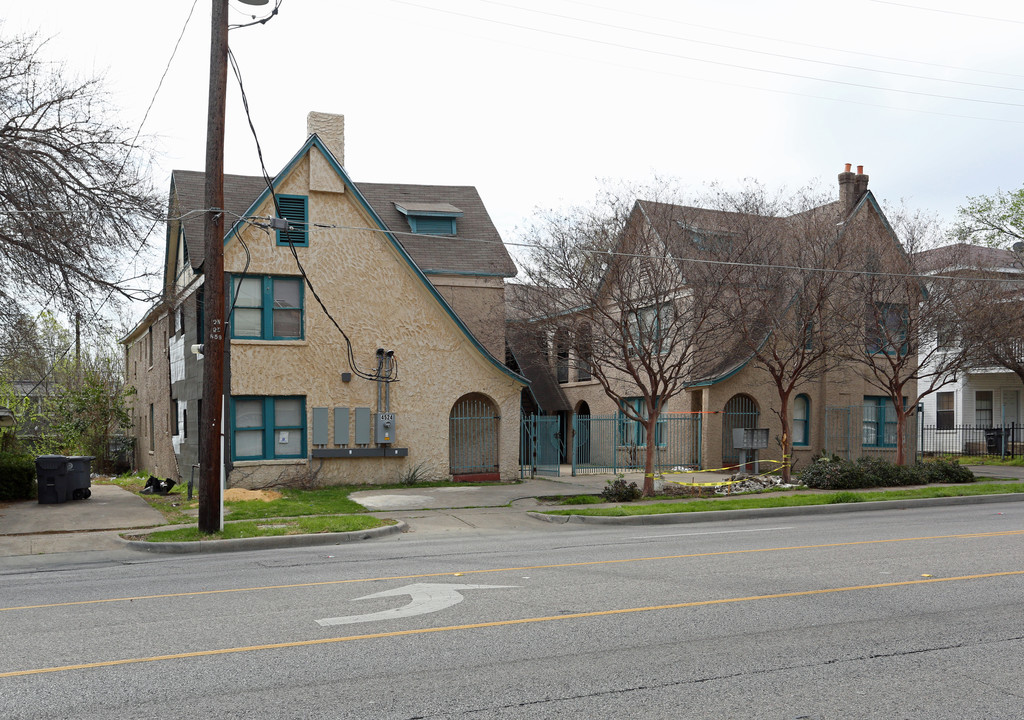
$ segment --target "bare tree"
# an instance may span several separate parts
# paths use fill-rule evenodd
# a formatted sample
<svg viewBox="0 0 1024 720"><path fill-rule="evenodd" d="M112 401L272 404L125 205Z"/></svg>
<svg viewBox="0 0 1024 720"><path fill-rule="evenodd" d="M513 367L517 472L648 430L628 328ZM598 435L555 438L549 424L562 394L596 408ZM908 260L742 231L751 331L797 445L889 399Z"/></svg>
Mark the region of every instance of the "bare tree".
<svg viewBox="0 0 1024 720"><path fill-rule="evenodd" d="M852 305L851 324L856 323L858 308L863 313L863 341L850 343L848 356L863 368L866 379L887 397L896 420L896 464L906 464L906 418L916 412L921 399L952 382L956 373L968 365L969 356L966 348L941 341L958 323L966 279L948 275L927 277L933 269L922 261L922 252L935 246L942 235L934 217L901 209L887 209L891 226L862 226L852 231L847 241L860 249L863 271L856 275L855 296L860 301ZM902 243L891 241L898 237Z"/></svg>
<svg viewBox="0 0 1024 720"><path fill-rule="evenodd" d="M70 78L63 67L49 65L41 56L44 43L32 34L0 39L0 300L46 305L51 297L65 310L81 306L83 299L98 290L130 297L119 281L125 259L134 255L160 215L161 205L149 181L149 169L127 131L114 123L115 112L107 100L99 78L80 80Z"/></svg>
<svg viewBox="0 0 1024 720"><path fill-rule="evenodd" d="M848 308L853 252L839 231L839 204L808 188L791 196L771 195L760 185L749 185L739 192L718 192L707 204L719 211L714 219L719 244L730 261L720 269L727 292L722 308L752 365L770 377L780 401L773 409L782 426L783 479L789 482L794 441L791 402L798 387L845 363L843 351L852 342Z"/></svg>
<svg viewBox="0 0 1024 720"><path fill-rule="evenodd" d="M533 247L524 267L529 285L519 290L519 314L545 348L555 337L572 338L562 345L575 345L572 363L587 369L624 416L643 428L645 451L644 496L652 495L658 419L667 402L694 381L693 369L707 364L716 349L716 330L721 324L712 266L673 252L671 235L683 220L687 209L674 203L656 202L668 192L665 184L608 194L592 207L542 214L526 234ZM642 406L638 408L625 400L642 397ZM637 196L656 199L632 200Z"/></svg>

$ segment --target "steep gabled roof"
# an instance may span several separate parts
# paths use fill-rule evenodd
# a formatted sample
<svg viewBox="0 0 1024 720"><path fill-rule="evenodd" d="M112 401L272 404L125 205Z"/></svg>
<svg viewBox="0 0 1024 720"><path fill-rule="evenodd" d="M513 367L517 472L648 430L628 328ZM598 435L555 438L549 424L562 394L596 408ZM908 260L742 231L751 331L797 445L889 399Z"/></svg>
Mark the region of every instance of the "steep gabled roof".
<svg viewBox="0 0 1024 720"><path fill-rule="evenodd" d="M174 170L171 177L172 217L180 217L184 227L190 262L194 270L201 268L205 253L204 230L204 215L201 211L205 206L205 173L198 171ZM266 181L260 176L226 175L224 177L224 191L225 227L230 228L239 217L243 216L260 194L267 189ZM175 240L168 238L170 244Z"/></svg>
<svg viewBox="0 0 1024 720"><path fill-rule="evenodd" d="M423 271L428 274L457 274L514 277L517 273L517 268L508 253L476 189L471 186L445 186L380 183L357 183L358 187L384 223L396 236ZM407 218L397 209L396 204L407 209L411 208L449 205L463 214L456 222L456 234L451 236L420 235L412 234Z"/></svg>
<svg viewBox="0 0 1024 720"><path fill-rule="evenodd" d="M955 243L915 253L915 261L920 269L927 272L965 270L985 270L1012 273L1022 273L1024 269L1016 256L1008 250L964 243Z"/></svg>
<svg viewBox="0 0 1024 720"><path fill-rule="evenodd" d="M385 224L359 189L317 135L313 133L273 179L271 184L275 188L311 150L315 149L323 155L357 203L364 209L401 257L412 269L442 308L477 349L495 367L518 382L527 383L526 379L508 368L482 345L450 305L427 278L410 254ZM249 216L270 197L271 189L262 177L225 175L225 211L229 213L224 226L229 228L224 239L225 244L231 241L240 225L234 220ZM191 223L190 211L203 209L205 194L197 189L203 187L206 174L198 172L174 171L185 190L184 195L172 180L172 192L177 191L178 211L181 216L189 215L189 225L200 239L196 242L188 238L189 231L186 227L186 237L189 247L190 258L204 256L203 227L202 214L197 214L199 223ZM198 204L188 207L185 202ZM247 196L249 201L242 205Z"/></svg>
<svg viewBox="0 0 1024 720"><path fill-rule="evenodd" d="M444 186L366 183L356 183L357 187L378 216L424 272L428 274L444 273L506 277L516 276L517 270L476 189L471 186ZM172 203L175 196L178 204L171 209L171 215L182 217L191 265L197 271L202 265L204 254L204 215L200 212L205 206L205 172L176 170L172 174ZM450 205L463 212L456 225L458 234L451 236L413 235L406 219L394 205L403 202L414 204ZM225 228L231 228L235 220L244 215L268 187L262 176L225 175L224 188Z"/></svg>

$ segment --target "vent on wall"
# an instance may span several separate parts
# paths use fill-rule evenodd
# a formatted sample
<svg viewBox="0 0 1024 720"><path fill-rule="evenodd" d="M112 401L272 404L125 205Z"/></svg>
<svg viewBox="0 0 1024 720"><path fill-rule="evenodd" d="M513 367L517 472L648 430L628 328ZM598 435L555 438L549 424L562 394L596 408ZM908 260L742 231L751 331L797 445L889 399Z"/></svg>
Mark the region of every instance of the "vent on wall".
<svg viewBox="0 0 1024 720"><path fill-rule="evenodd" d="M406 216L411 231L416 234L439 235L455 235L457 231L457 218L463 217L463 212L458 208L447 203L396 203L395 207L400 213Z"/></svg>
<svg viewBox="0 0 1024 720"><path fill-rule="evenodd" d="M307 229L308 215L308 198L305 196L277 195L278 206L281 216L289 221L289 230L277 230L277 245L285 245L308 246L308 233Z"/></svg>

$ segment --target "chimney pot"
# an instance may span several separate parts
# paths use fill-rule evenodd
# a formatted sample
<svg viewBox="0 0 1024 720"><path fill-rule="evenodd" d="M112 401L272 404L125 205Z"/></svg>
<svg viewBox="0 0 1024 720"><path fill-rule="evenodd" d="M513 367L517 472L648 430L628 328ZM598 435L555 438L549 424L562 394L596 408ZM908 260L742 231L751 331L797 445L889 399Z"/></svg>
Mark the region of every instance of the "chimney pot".
<svg viewBox="0 0 1024 720"><path fill-rule="evenodd" d="M845 163L845 172L851 172L852 164L850 163Z"/></svg>
<svg viewBox="0 0 1024 720"><path fill-rule="evenodd" d="M857 174L864 174L864 166L862 165L858 165L857 168Z"/></svg>

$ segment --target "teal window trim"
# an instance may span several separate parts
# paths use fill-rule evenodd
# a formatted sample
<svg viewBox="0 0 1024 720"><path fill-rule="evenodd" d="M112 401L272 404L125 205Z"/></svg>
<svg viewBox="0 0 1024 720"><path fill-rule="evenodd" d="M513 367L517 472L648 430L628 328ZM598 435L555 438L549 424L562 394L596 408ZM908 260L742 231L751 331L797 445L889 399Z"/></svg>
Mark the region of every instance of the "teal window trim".
<svg viewBox="0 0 1024 720"><path fill-rule="evenodd" d="M464 215L461 211L453 210L431 210L421 209L411 210L395 202L395 207L401 214L405 216L409 224L411 232L415 234L438 235L457 235L457 219Z"/></svg>
<svg viewBox="0 0 1024 720"><path fill-rule="evenodd" d="M305 396L232 396L230 406L231 448L232 461L284 459L294 459L305 458L307 453L307 441L306 400ZM236 414L236 404L243 401L262 401L262 425L238 428ZM276 403L285 400L299 400L301 425L275 425L275 409ZM236 435L238 431L249 432L256 430L262 432L262 449L259 455L238 455L237 448ZM276 453L275 437L281 431L300 432L300 448L298 453L292 454Z"/></svg>
<svg viewBox="0 0 1024 720"><path fill-rule="evenodd" d="M231 290L226 300L231 311L230 324L231 339L288 340L304 340L304 295L305 287L300 276L232 275L228 276ZM239 305L237 301L238 283L246 279L257 279L261 285L260 305ZM236 334L235 313L246 310L260 310L260 330L258 334ZM298 311L298 335L275 335L274 313L294 312ZM282 293L278 294L274 290L284 282L298 284L298 306L287 304Z"/></svg>
<svg viewBox="0 0 1024 720"><path fill-rule="evenodd" d="M898 425L894 406L891 399L887 396L865 396L862 420L862 447L892 448L897 446L897 439ZM903 398L903 404L906 405L906 398Z"/></svg>
<svg viewBox="0 0 1024 720"><path fill-rule="evenodd" d="M287 219L289 224L289 230L277 230L277 246L285 246L308 247L309 243L308 222L308 196L276 194L279 211L282 218Z"/></svg>
<svg viewBox="0 0 1024 720"><path fill-rule="evenodd" d="M810 445L810 412L811 404L809 396L805 394L800 394L795 398L793 418L794 440L793 445L796 447L806 447ZM803 417L800 416L801 404Z"/></svg>
<svg viewBox="0 0 1024 720"><path fill-rule="evenodd" d="M408 215L407 218L410 226L411 232L415 234L436 235L456 235L456 219L453 217L445 217L418 215Z"/></svg>

